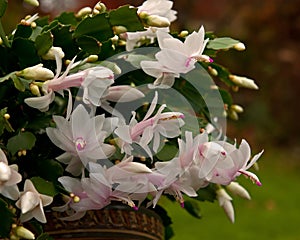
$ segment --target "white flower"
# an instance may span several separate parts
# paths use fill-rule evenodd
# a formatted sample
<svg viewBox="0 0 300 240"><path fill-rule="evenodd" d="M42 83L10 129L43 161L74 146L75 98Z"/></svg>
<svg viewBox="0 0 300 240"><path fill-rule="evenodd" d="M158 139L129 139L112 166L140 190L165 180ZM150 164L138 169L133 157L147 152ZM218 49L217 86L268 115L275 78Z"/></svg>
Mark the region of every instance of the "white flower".
<svg viewBox="0 0 300 240"><path fill-rule="evenodd" d="M180 133L180 127L184 124L183 120L184 116L182 113L176 112L170 112L162 113L162 112L166 106L162 105L154 116L150 118L155 109L157 103L158 97L157 92L155 92L155 95L147 113L142 121L137 122L135 118L135 112L133 112L133 116L129 124L130 125L124 125L118 126L114 132L119 138L118 143L122 151L130 155L133 149L132 144L135 143L141 146L150 157L152 157L151 151L148 145L153 139L153 149L156 153L160 144L160 136L168 137L172 138L178 136Z"/></svg>
<svg viewBox="0 0 300 240"><path fill-rule="evenodd" d="M91 118L83 105L78 105L71 115L70 120L68 120L60 116L54 116L53 118L56 124L56 128L47 128L46 131L51 141L57 146L67 152L56 158L69 166L65 169L74 175L78 175L81 173L82 167L86 165L89 161L95 161L98 159L105 159L115 152L114 146L104 143L105 138L110 134L117 124L117 118L105 118L104 115L99 115Z"/></svg>
<svg viewBox="0 0 300 240"><path fill-rule="evenodd" d="M71 75L67 75L74 64L75 57L71 62L65 72L59 77L62 65L62 59L64 56L63 52L56 48L53 48L51 52L45 57L53 58L54 56L56 61L57 67L57 72L55 77L43 83L42 90L45 96L42 96L27 98L24 100L26 104L41 111L46 111L49 109L49 105L54 101L56 91L62 95L64 90L68 90L72 87L83 87L83 99L84 103L93 105L94 106L100 106L102 98L106 96L108 92L108 87L114 83L114 73L108 68L101 66L90 68L76 73Z"/></svg>
<svg viewBox="0 0 300 240"><path fill-rule="evenodd" d="M193 65L198 61L210 61L209 57L205 55L202 55L208 39L204 40L205 34L204 27L201 27L198 32L194 32L186 37L185 41L183 42L178 39L174 38L166 32L158 31L157 35L159 46L162 50L155 55L157 61L141 61L141 67L145 73L156 78L156 81L154 82L154 86L164 87L170 87L173 85L175 78L177 78L182 74L187 73L196 67Z"/></svg>
<svg viewBox="0 0 300 240"><path fill-rule="evenodd" d="M36 190L33 184L30 180L26 179L24 187L24 191L21 194L20 199L16 202L16 206L20 209L21 209L21 214L20 218L21 222L25 222L33 218L37 219L38 221L42 223L46 223L46 218L44 212L43 207L51 204L53 200L53 198L49 196L41 194Z"/></svg>
<svg viewBox="0 0 300 240"><path fill-rule="evenodd" d="M18 183L22 180L22 176L17 172L18 168L18 166L14 164L12 165L8 165L8 162L6 156L2 150L1 148L0 150L0 194L1 194L6 197L13 200L17 200L19 197L19 190L17 184Z"/></svg>
<svg viewBox="0 0 300 240"><path fill-rule="evenodd" d="M200 163L202 168L202 172L198 177L205 177L209 181L215 183L224 185L228 185L232 181L238 176L242 174L249 178L259 186L261 186L261 183L256 175L246 170L249 168L256 162L263 152L260 153L254 156L250 162L250 147L246 141L243 139L238 149L236 146L226 142L221 141L211 142L205 143L199 146L199 156L198 160Z"/></svg>
<svg viewBox="0 0 300 240"><path fill-rule="evenodd" d="M148 1L144 1L142 5L138 7L138 14L140 14L144 12L148 14L149 15L155 15L167 18L171 23L177 19L176 14L177 12L174 10L172 10L173 4L173 2L168 0L146 0Z"/></svg>

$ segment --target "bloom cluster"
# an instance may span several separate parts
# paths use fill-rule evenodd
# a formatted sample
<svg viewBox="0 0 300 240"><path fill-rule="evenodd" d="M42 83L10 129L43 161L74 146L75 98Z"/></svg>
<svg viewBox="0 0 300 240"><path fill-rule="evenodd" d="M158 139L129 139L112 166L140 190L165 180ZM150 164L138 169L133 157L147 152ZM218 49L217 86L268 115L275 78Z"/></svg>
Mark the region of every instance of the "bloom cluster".
<svg viewBox="0 0 300 240"><path fill-rule="evenodd" d="M0 82L5 87L17 93L1 104L0 114L3 118L0 127L0 193L9 209L15 209L17 221L23 223L35 218L39 223L47 223L44 208L67 213L63 220L75 220L84 216L86 211L101 209L115 201L120 201L137 210L142 205L155 208L163 194L170 194L184 208L186 199L198 196L199 192L209 190L225 211L230 220L234 222L234 213L231 199L226 190L250 200L249 192L235 181L238 176L243 175L251 179L256 185L261 186L259 178L249 170L261 156L262 152L251 157L250 145L243 139L240 144L228 140L220 120L228 116L236 119L243 110L239 105L233 104L229 92L219 89L210 76L218 77L235 90L239 87L258 88L252 79L234 75L211 59L219 50L231 48L242 50L243 44L231 38L217 38L206 33L203 26L191 33L184 31L177 35L170 33L169 24L176 20L176 11L172 10L173 2L168 0L147 0L137 8L125 6L109 12L103 3L98 3L93 8L85 8L72 16L76 22L75 30L55 21L68 21L62 16L49 25L37 27L34 23L40 19L37 15L27 18L12 35L13 46L21 44L26 40L17 37L28 27L38 46L43 39L48 40L48 47L38 48L38 63L30 64L20 57L19 66L0 78ZM79 46L73 45L72 51L61 42L52 42L52 38L64 39L59 35L67 33ZM98 31L108 28L99 34L88 27L93 21L104 23ZM13 108L22 117L13 121L10 114ZM119 14L124 14L129 20L121 25ZM11 236L20 237L15 230L9 230ZM25 159L37 166L28 167ZM9 49L10 41L5 41L5 47ZM60 195L59 206L55 201ZM45 166L51 168L45 173ZM105 34L110 37L102 39Z"/></svg>

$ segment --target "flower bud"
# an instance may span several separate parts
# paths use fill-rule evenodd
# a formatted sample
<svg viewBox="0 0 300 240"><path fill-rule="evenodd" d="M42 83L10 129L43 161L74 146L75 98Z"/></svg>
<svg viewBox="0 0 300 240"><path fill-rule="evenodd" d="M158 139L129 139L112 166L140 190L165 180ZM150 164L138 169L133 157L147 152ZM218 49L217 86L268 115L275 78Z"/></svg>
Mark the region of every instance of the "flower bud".
<svg viewBox="0 0 300 240"><path fill-rule="evenodd" d="M24 0L24 2L31 5L35 7L38 7L39 5L39 1L37 0Z"/></svg>
<svg viewBox="0 0 300 240"><path fill-rule="evenodd" d="M20 240L20 237L19 237L12 233L13 234L11 234L9 239L12 240Z"/></svg>
<svg viewBox="0 0 300 240"><path fill-rule="evenodd" d="M257 90L258 88L259 87L255 84L254 80L244 77L235 75L229 75L229 79L235 84L238 86Z"/></svg>
<svg viewBox="0 0 300 240"><path fill-rule="evenodd" d="M218 75L218 71L216 69L211 67L212 66L208 66L208 72L213 76L217 76Z"/></svg>
<svg viewBox="0 0 300 240"><path fill-rule="evenodd" d="M6 113L5 113L3 117L7 120L11 119L10 118L10 114Z"/></svg>
<svg viewBox="0 0 300 240"><path fill-rule="evenodd" d="M55 60L55 57L57 54L60 59L64 58L65 55L61 47L56 47L52 46L48 51L48 52L41 57L45 60Z"/></svg>
<svg viewBox="0 0 300 240"><path fill-rule="evenodd" d="M184 30L180 32L178 36L183 38L189 35L189 32L186 30Z"/></svg>
<svg viewBox="0 0 300 240"><path fill-rule="evenodd" d="M86 61L88 63L92 63L97 61L98 59L98 55L89 55Z"/></svg>
<svg viewBox="0 0 300 240"><path fill-rule="evenodd" d="M100 1L94 6L94 10L96 10L100 13L102 13L106 11L107 9L106 5Z"/></svg>
<svg viewBox="0 0 300 240"><path fill-rule="evenodd" d="M233 206L231 202L232 199L223 188L221 188L216 191L216 196L220 206L223 208L225 213L229 219L233 224L234 221L234 211Z"/></svg>
<svg viewBox="0 0 300 240"><path fill-rule="evenodd" d="M16 235L17 236L24 239L35 239L35 237L33 233L29 230L22 226L17 226L14 230L14 231Z"/></svg>
<svg viewBox="0 0 300 240"><path fill-rule="evenodd" d="M203 62L212 63L213 61L214 60L207 55L201 55L194 58L198 61L199 61Z"/></svg>
<svg viewBox="0 0 300 240"><path fill-rule="evenodd" d="M100 14L100 11L96 10L98 9L93 9L93 13L92 11L93 15L97 15Z"/></svg>
<svg viewBox="0 0 300 240"><path fill-rule="evenodd" d="M36 96L41 96L39 88L37 85L32 83L32 85L31 83L29 87L31 92L31 93Z"/></svg>
<svg viewBox="0 0 300 240"><path fill-rule="evenodd" d="M246 49L245 45L241 42L238 43L233 46L233 48L239 51L244 51Z"/></svg>
<svg viewBox="0 0 300 240"><path fill-rule="evenodd" d="M86 15L91 14L93 10L91 10L93 9L89 7L85 7L81 9L75 14L76 17L81 18L85 17Z"/></svg>
<svg viewBox="0 0 300 240"><path fill-rule="evenodd" d="M109 87L109 91L106 97L106 101L107 100L115 102L127 102L136 100L140 98L144 97L144 95L142 92L135 88L127 85L122 85L118 86L115 86Z"/></svg>
<svg viewBox="0 0 300 240"><path fill-rule="evenodd" d="M119 35L119 34L127 32L127 28L124 26L113 26L113 30L115 34Z"/></svg>
<svg viewBox="0 0 300 240"><path fill-rule="evenodd" d="M166 17L162 17L157 15L148 15L147 13L143 12L142 11L139 15L139 16L148 26L157 27L166 27L170 26L170 22Z"/></svg>
<svg viewBox="0 0 300 240"><path fill-rule="evenodd" d="M128 162L124 164L121 163L120 162L120 166L121 164L123 165L119 167L123 170L126 171L133 173L152 173L152 170L150 169L144 164L136 162Z"/></svg>
<svg viewBox="0 0 300 240"><path fill-rule="evenodd" d="M231 109L229 109L228 112L228 118L229 116L232 120L236 120L236 122L239 118L237 112Z"/></svg>
<svg viewBox="0 0 300 240"><path fill-rule="evenodd" d="M37 65L23 69L23 70L16 73L17 76L22 77L26 79L33 80L41 80L43 81L51 79L54 77L54 73L50 70L41 66L43 66L43 64L39 64Z"/></svg>
<svg viewBox="0 0 300 240"><path fill-rule="evenodd" d="M11 175L11 170L9 166L3 162L0 162L0 183L3 182L8 181L10 179Z"/></svg>
<svg viewBox="0 0 300 240"><path fill-rule="evenodd" d="M240 113L244 112L243 106L242 108L240 105L238 105L234 104L229 107L234 111L238 113Z"/></svg>
<svg viewBox="0 0 300 240"><path fill-rule="evenodd" d="M247 190L238 183L236 182L231 182L230 184L225 187L231 192L243 198L250 200L251 198Z"/></svg>
<svg viewBox="0 0 300 240"><path fill-rule="evenodd" d="M37 26L36 22L33 22L29 25L33 28L36 28Z"/></svg>

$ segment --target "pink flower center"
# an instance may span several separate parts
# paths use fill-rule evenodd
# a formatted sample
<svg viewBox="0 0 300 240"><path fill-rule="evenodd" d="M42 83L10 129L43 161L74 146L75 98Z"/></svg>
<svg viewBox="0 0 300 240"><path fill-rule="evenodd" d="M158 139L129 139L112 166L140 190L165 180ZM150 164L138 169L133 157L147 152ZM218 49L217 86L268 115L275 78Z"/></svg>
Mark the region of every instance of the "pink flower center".
<svg viewBox="0 0 300 240"><path fill-rule="evenodd" d="M80 137L76 139L75 142L76 147L78 151L82 151L85 147L86 145L86 141L81 137Z"/></svg>
<svg viewBox="0 0 300 240"><path fill-rule="evenodd" d="M193 58L189 57L186 62L185 65L185 67L189 67L190 64Z"/></svg>

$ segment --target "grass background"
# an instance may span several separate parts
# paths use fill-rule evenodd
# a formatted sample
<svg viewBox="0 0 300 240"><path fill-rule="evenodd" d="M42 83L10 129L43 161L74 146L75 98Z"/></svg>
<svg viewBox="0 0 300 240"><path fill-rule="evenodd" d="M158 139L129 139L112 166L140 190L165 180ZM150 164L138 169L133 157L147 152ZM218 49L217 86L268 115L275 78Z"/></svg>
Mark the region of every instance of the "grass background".
<svg viewBox="0 0 300 240"><path fill-rule="evenodd" d="M173 228L175 235L172 240L188 239L190 240L203 239L207 240L224 239L229 239L234 240L238 239L247 240L295 240L300 239L300 175L299 173L300 167L297 163L297 153L291 153L291 151L267 150L259 162L260 169L257 173L264 186L258 187L242 176L238 178L238 182L248 189L253 199L249 201L232 195L236 216L236 220L234 224L230 223L223 211L219 206L217 202L212 203L208 202L200 203L202 219L197 219L191 216L183 209L181 210L177 203L170 203L164 204L169 214L173 221Z"/></svg>

